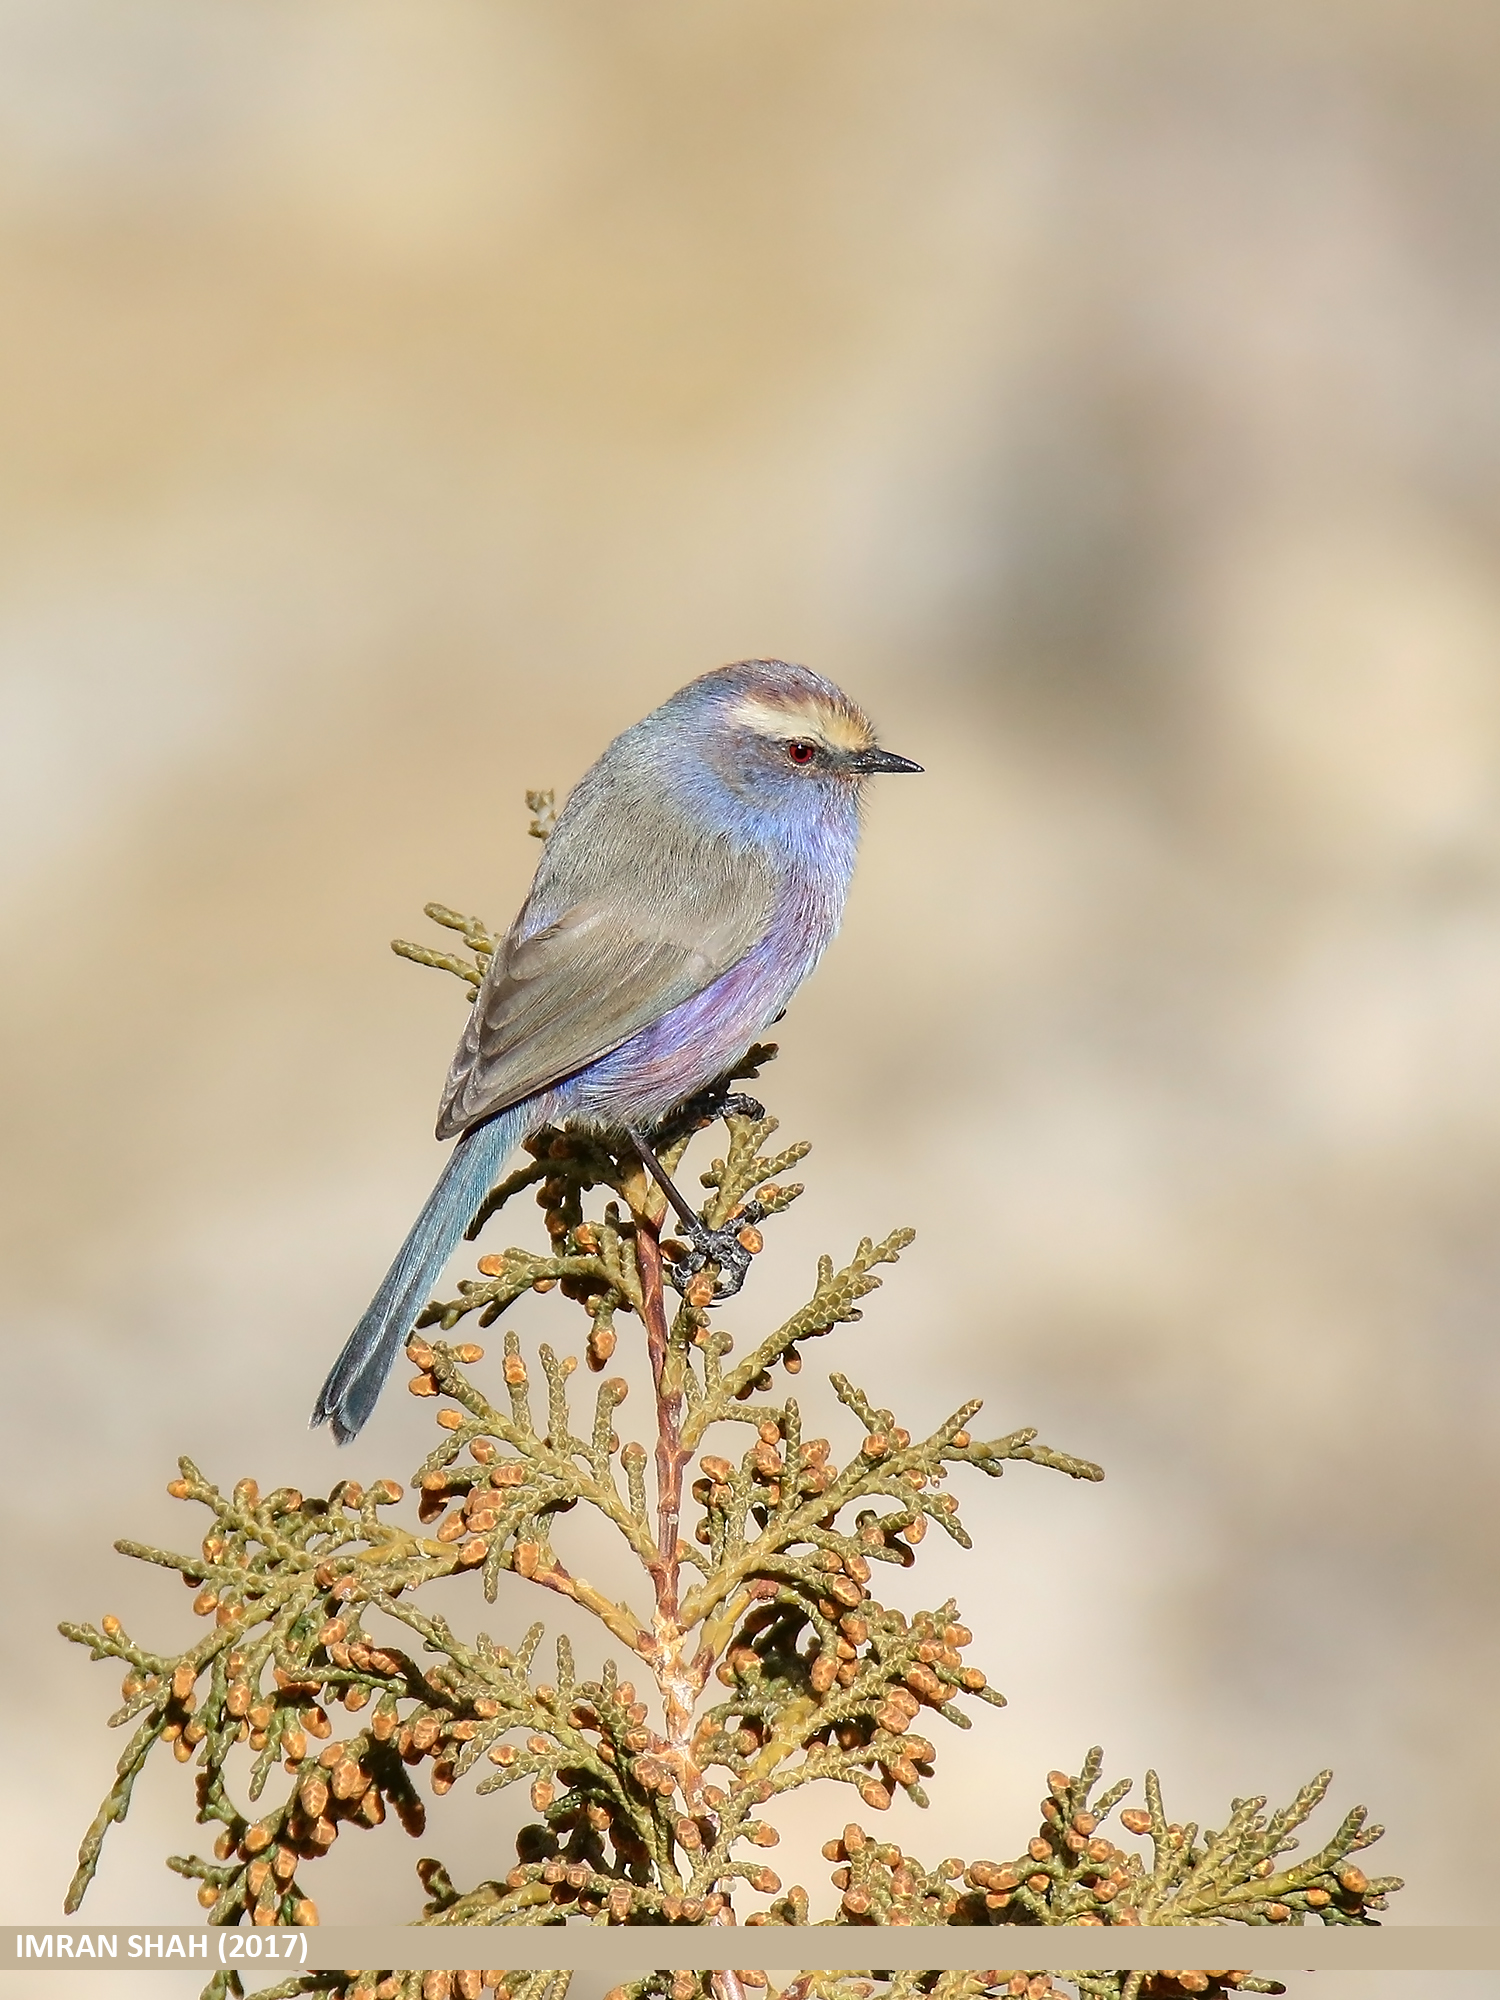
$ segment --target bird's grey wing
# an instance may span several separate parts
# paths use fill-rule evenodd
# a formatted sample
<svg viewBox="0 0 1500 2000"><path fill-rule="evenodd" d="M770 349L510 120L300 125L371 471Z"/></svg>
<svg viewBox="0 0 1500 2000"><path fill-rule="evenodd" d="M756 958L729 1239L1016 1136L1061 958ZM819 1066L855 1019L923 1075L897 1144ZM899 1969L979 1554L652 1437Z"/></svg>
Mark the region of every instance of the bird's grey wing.
<svg viewBox="0 0 1500 2000"><path fill-rule="evenodd" d="M495 955L454 1058L439 1115L438 1137L448 1138L602 1057L699 991L744 957L769 922L773 891L769 867L747 859L735 875L707 890L700 885L692 908L662 897L652 909L581 901L529 938L511 934Z"/></svg>

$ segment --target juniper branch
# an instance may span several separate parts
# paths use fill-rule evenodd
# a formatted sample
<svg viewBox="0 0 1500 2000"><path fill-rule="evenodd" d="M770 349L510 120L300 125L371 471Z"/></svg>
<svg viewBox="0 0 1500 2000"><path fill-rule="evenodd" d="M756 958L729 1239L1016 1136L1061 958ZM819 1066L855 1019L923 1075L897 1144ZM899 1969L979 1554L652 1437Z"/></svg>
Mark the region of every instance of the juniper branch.
<svg viewBox="0 0 1500 2000"><path fill-rule="evenodd" d="M1324 1772L1275 1813L1261 1797L1235 1800L1218 1832L1168 1820L1154 1773L1117 1825L1147 1845L1127 1851L1106 1828L1130 1783L1100 1791L1101 1753L1049 1778L1038 1831L1015 1860L923 1863L851 1822L823 1851L835 1865L831 1917L757 1858L778 1836L765 1808L812 1783L848 1786L869 1811L926 1803L939 1752L928 1725L971 1726L973 1701L999 1705L954 1602L909 1612L880 1601L874 1577L915 1567L929 1526L970 1547L949 1480L963 1466L992 1478L1021 1463L1096 1482L1101 1468L1020 1428L990 1440L975 1436L976 1397L920 1436L840 1372L829 1380L854 1429L843 1445L807 1435L792 1385L806 1343L853 1321L913 1232L863 1239L845 1266L821 1258L806 1303L736 1362L705 1283L666 1313L662 1200L633 1155L590 1135L548 1129L479 1209L475 1237L528 1188L543 1211L545 1245L485 1253L454 1299L430 1304L408 1346L412 1392L433 1402L439 1438L414 1475L415 1527L390 1516L404 1488L340 1481L325 1500L243 1479L226 1494L186 1458L169 1491L209 1515L197 1553L120 1541L122 1554L183 1576L209 1629L177 1652L142 1646L112 1616L64 1635L127 1668L114 1725L136 1727L80 1854L66 1909L79 1908L109 1830L127 1817L136 1778L159 1746L195 1769L196 1821L215 1830L212 1854L169 1857L215 1924L316 1922L303 1879L341 1835L397 1820L414 1836L426 1826L417 1771L438 1799L463 1780L485 1794L526 1784L534 1817L516 1837L514 1861L464 1887L431 1855L420 1861L421 1925L688 1924L736 1919L746 1893L765 1899L746 1926L1181 1924L1371 1923L1399 1881L1365 1874L1353 1857L1381 1835L1355 1808L1307 1859L1288 1860L1330 1783ZM701 1175L706 1226L736 1221L753 1258L766 1247L762 1229L803 1192L784 1177L809 1148L770 1145L778 1125L726 1093L776 1054L750 1049L717 1098L686 1106L657 1138L673 1171L704 1128L722 1121L728 1142ZM654 1381L647 1442L621 1434L626 1381L605 1376L580 1410L578 1357L544 1341L532 1362L508 1324L493 1373L480 1345L445 1338L470 1314L487 1327L528 1294L554 1294L583 1314L583 1359L602 1376L627 1321L639 1322ZM492 1601L503 1571L583 1607L626 1653L582 1680L563 1638L543 1679L539 1620L513 1648L454 1629L452 1588L475 1576ZM316 1992L337 2000L563 1999L566 1974L373 1972L301 1974L258 1996ZM801 1975L780 2000L1044 1999L1048 1975L998 1972ZM1068 1975L1086 2000L1165 2000L1184 1993L1280 1990L1246 1972ZM761 1972L651 1975L620 1991L619 2000L743 2000L766 1986ZM398 943L396 949L477 987L496 941L480 921L431 904L427 914L463 939L468 956ZM601 1589L564 1561L569 1515L582 1506L611 1523L621 1559ZM702 1451L718 1427L749 1426L749 1444ZM547 836L552 797L533 794L534 834ZM235 1975L215 1975L214 2000L240 1991Z"/></svg>

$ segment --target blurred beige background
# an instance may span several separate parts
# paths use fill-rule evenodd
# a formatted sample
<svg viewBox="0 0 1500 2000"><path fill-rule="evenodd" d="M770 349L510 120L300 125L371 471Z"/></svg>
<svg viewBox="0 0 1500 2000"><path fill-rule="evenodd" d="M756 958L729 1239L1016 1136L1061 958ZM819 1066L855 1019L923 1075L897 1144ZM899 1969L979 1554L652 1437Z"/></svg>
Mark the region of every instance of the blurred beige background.
<svg viewBox="0 0 1500 2000"><path fill-rule="evenodd" d="M405 1475L425 1448L425 1414L398 1392L347 1455L303 1428L313 1391L439 1165L430 1120L463 1007L455 988L388 955L431 896L505 920L532 866L522 789L571 783L612 734L697 671L749 652L801 657L846 683L929 776L880 788L845 936L786 1024L771 1103L815 1147L809 1196L782 1228L758 1312L794 1295L815 1252L910 1219L923 1234L836 1364L926 1423L981 1387L997 1430L1025 1421L1109 1468L1100 1490L1021 1471L968 1502L983 1557L933 1561L908 1601L959 1594L1011 1708L946 1743L930 1813L890 1819L919 1853L1012 1851L1029 1833L1042 1773L1102 1740L1115 1773L1157 1764L1181 1818L1335 1767L1338 1804L1364 1799L1393 1829L1376 1858L1409 1878L1398 1921L1500 1921L1474 1818L1500 1778L1500 1340L1500 16L1480 2L937 0L425 0L0 0L0 585L6 1313L5 1905L9 1921L49 1919L121 1743L101 1731L118 1679L53 1638L55 1619L113 1608L163 1645L194 1629L179 1588L110 1554L111 1535L188 1536L163 1487L181 1450L227 1481ZM505 1853L509 1808L456 1800L423 1843L345 1840L317 1890L326 1921L415 1901L419 1851L472 1880ZM84 1915L192 1920L197 1904L160 1857L193 1844L181 1772L145 1780ZM823 1885L808 1822L789 1820L783 1874Z"/></svg>

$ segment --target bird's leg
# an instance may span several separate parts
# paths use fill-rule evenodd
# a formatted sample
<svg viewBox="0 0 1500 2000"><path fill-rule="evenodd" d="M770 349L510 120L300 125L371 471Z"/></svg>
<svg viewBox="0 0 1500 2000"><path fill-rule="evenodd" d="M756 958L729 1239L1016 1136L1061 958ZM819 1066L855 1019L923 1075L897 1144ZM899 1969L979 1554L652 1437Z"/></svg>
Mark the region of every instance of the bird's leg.
<svg viewBox="0 0 1500 2000"><path fill-rule="evenodd" d="M628 1135L648 1170L662 1190L691 1246L687 1258L672 1265L669 1274L675 1288L685 1293L692 1279L711 1262L719 1268L713 1295L716 1300L733 1296L742 1286L750 1265L751 1253L740 1240L740 1232L747 1226L744 1215L718 1229L710 1229L680 1194L643 1132L630 1128Z"/></svg>
<svg viewBox="0 0 1500 2000"><path fill-rule="evenodd" d="M643 1133L637 1129L630 1128L628 1134L643 1162L665 1196L684 1228L691 1232L695 1226L700 1226L699 1219L674 1184Z"/></svg>
<svg viewBox="0 0 1500 2000"><path fill-rule="evenodd" d="M740 1231L760 1216L753 1203L732 1223L712 1231L677 1189L643 1132L632 1128L628 1134L644 1164L663 1192L691 1245L687 1258L670 1266L669 1273L673 1285L684 1294L693 1278L710 1262L719 1268L713 1296L717 1299L731 1297L742 1287L752 1255L740 1240ZM758 1120L765 1116L764 1106L754 1097L729 1089L732 1073L713 1082L675 1107L658 1126L655 1136L660 1143L669 1144L719 1119L737 1115Z"/></svg>

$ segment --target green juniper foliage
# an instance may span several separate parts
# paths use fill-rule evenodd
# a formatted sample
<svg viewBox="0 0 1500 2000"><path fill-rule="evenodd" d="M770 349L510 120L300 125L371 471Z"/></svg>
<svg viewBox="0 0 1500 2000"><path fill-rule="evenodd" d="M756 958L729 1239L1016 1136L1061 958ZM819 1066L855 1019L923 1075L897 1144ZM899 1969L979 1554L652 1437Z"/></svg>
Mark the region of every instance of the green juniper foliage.
<svg viewBox="0 0 1500 2000"><path fill-rule="evenodd" d="M1076 1774L1051 1773L1036 1834L1013 1859L923 1862L853 1820L825 1846L835 1894L818 1904L760 1858L779 1838L766 1810L802 1785L843 1785L876 1815L900 1792L922 1807L938 1751L918 1722L970 1727L969 1703L997 1704L954 1604L906 1613L882 1602L876 1572L911 1568L930 1528L970 1547L948 1476L957 1467L995 1477L1016 1461L1095 1481L1100 1468L1038 1442L1031 1428L983 1439L972 1400L921 1439L842 1373L829 1379L850 1420L842 1442L807 1436L789 1384L806 1344L853 1320L912 1232L862 1242L842 1268L823 1258L809 1302L738 1361L711 1311L712 1269L687 1282L674 1312L664 1283L683 1248L663 1235L663 1200L634 1157L578 1133L545 1130L487 1202L471 1236L529 1188L544 1211L547 1246L486 1255L454 1300L429 1306L409 1345L413 1393L435 1400L439 1442L415 1474L416 1525L398 1524L399 1484L339 1482L325 1500L243 1479L226 1494L185 1458L169 1491L210 1515L200 1553L181 1555L122 1540L120 1551L182 1575L208 1628L196 1644L164 1653L135 1642L112 1616L64 1634L127 1668L115 1724L137 1726L85 1843L66 1909L79 1908L110 1825L126 1817L136 1776L159 1745L194 1770L197 1823L218 1830L211 1853L170 1857L214 1923L314 1924L304 1878L338 1838L396 1818L410 1836L425 1832L425 1801L472 1777L481 1792L527 1784L535 1819L518 1833L514 1865L461 1887L439 1860L421 1859L422 1925L830 1925L1273 1924L1368 1924L1398 1881L1368 1878L1352 1858L1380 1835L1355 1808L1316 1854L1291 1862L1296 1830L1326 1793L1326 1772L1277 1813L1258 1798L1235 1801L1220 1832L1169 1821L1150 1773L1143 1807L1119 1811L1129 1780L1101 1792L1097 1749ZM725 1151L701 1174L709 1227L740 1219L746 1248L803 1190L786 1177L808 1147L771 1148L777 1121L728 1108ZM596 1680L580 1680L565 1637L544 1654L540 1622L511 1644L460 1635L445 1615L495 1597L502 1570L579 1604L606 1626L615 1651ZM369 1972L300 1974L263 1991L351 2000L468 2000L490 1987L509 2000L564 2000L567 1974ZM602 1376L587 1407L575 1357L506 1332L498 1367L454 1330L489 1327L523 1294L556 1291L584 1312L586 1369ZM1043 1999L1048 1976L1002 1970L879 1976L894 2000ZM1158 2000L1181 1993L1282 1990L1243 1971L1071 1975L1089 2000ZM646 1443L620 1436L626 1382L604 1375L625 1321L643 1334L655 1390ZM618 1530L621 1562L598 1585L566 1566L564 1516L583 1504ZM743 2000L766 1976L661 1972L620 1991L615 2000ZM493 942L483 925L433 904L427 913L463 938L469 957L398 943L396 950L476 983ZM803 1974L780 2000L865 2000L870 1978ZM706 1122L689 1111L660 1142L670 1171ZM531 795L536 834L550 830L550 795ZM754 1078L774 1049L751 1049L735 1077ZM240 1991L237 1974L216 1975L214 2000ZM1023 1936L996 1953L1025 1960Z"/></svg>

